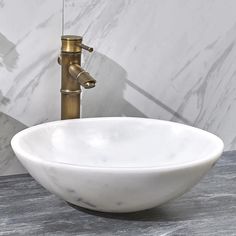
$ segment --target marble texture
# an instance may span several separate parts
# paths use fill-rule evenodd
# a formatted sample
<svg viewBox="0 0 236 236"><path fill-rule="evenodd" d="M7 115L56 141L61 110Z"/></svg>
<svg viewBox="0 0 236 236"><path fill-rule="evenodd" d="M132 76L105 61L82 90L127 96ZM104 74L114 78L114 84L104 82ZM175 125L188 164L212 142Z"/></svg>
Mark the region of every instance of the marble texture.
<svg viewBox="0 0 236 236"><path fill-rule="evenodd" d="M223 236L234 236L236 231L236 212L235 208L236 204L236 190L235 185L236 161L236 152L226 152L216 165L203 180L188 193L176 200L148 211L128 214L105 214L88 211L69 205L47 191L28 175L18 175L14 176L0 177L0 235L56 235L69 236L73 235L90 236L108 236L112 235L123 236L134 236L138 235L149 236L153 235L164 236Z"/></svg>
<svg viewBox="0 0 236 236"><path fill-rule="evenodd" d="M1 31L0 38L1 45L0 50L1 66L1 94L4 98L0 103L0 110L10 116L18 120L22 123L28 126L59 118L59 108L60 96L59 92L60 84L60 67L57 63L56 59L59 52L61 31L61 1L53 0L22 0L18 1L14 0L4 1L4 5L0 10L0 27ZM14 13L14 17L12 17L12 9L17 9Z"/></svg>
<svg viewBox="0 0 236 236"><path fill-rule="evenodd" d="M0 3L0 98L0 148L0 175L19 173L23 171L22 166L18 164L10 147L10 138L17 132L23 128L47 121L59 119L59 110L60 96L59 92L60 84L60 68L57 64L56 60L60 46L62 4L62 1L54 0L2 0Z"/></svg>
<svg viewBox="0 0 236 236"><path fill-rule="evenodd" d="M64 7L64 33L83 35L85 43L94 47L95 51L92 55L85 52L83 65L98 81L95 89L83 91L83 106L82 113L83 117L109 116L132 116L158 118L175 121L199 127L214 133L221 137L225 143L225 150L231 150L236 148L236 127L233 122L236 112L236 66L234 62L236 55L235 43L236 35L236 17L235 12L236 4L235 0L128 0L65 0ZM60 118L60 68L56 61L60 48L60 37L62 33L62 0L0 0L0 112L26 126L30 126ZM7 162L8 154L1 154L0 163L9 163L9 170L11 161ZM9 135L4 131L6 140ZM0 166L0 175L3 174ZM1 129L6 130L7 125Z"/></svg>
<svg viewBox="0 0 236 236"><path fill-rule="evenodd" d="M27 127L18 121L10 117L5 114L0 112L0 131L1 129L0 136L0 174L2 175L6 175L14 173L16 174L25 173L26 171L23 167L15 157L15 155L11 147L10 143L13 136L18 132Z"/></svg>
<svg viewBox="0 0 236 236"><path fill-rule="evenodd" d="M174 199L192 188L214 165L223 152L223 143L221 139L208 132L178 123L153 119L128 117L111 117L107 118L88 118L50 122L26 129L14 136L11 142L12 147L20 162L38 182L48 190L66 201L82 207L98 211L119 213L132 212L149 209Z"/></svg>
<svg viewBox="0 0 236 236"><path fill-rule="evenodd" d="M97 80L96 88L84 92L83 117L106 116L137 116L157 118L182 122L205 129L222 137L226 145L226 150L236 149L236 128L235 124L236 104L236 66L235 62L236 54L235 40L236 36L236 17L235 12L236 4L235 0L224 1L218 0L179 0L175 1L149 0L118 0L114 1L106 0L65 0L65 33L83 35L84 42L94 47L96 53L90 54L86 53L84 66Z"/></svg>

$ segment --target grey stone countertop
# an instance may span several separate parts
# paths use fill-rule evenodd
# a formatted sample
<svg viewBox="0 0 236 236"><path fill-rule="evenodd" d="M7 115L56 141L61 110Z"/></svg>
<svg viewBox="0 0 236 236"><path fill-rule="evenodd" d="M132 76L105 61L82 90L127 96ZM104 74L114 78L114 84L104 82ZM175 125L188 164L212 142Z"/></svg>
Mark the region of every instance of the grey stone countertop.
<svg viewBox="0 0 236 236"><path fill-rule="evenodd" d="M41 186L27 174L11 176L0 177L0 235L22 235L26 236L33 235L87 235L91 236L96 235L125 235L129 236L136 235L161 235L165 236L180 235L197 235L201 236L216 235L224 236L231 235L236 235L236 151L223 153L224 154L212 170L189 192L179 198L157 208L141 212L126 214L108 214L89 211L68 204L50 193Z"/></svg>

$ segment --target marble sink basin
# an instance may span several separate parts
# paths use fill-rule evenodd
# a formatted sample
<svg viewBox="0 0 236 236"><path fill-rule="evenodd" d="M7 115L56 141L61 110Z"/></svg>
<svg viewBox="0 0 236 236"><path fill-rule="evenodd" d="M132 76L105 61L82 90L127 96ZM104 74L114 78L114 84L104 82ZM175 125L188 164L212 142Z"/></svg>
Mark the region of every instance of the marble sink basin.
<svg viewBox="0 0 236 236"><path fill-rule="evenodd" d="M116 117L118 118L96 118L56 121L35 126L24 130L15 135L11 142L12 147L21 163L38 182L48 190L70 203L93 210L107 212L130 212L142 210L157 206L181 195L195 185L201 178L214 164L220 156L223 150L223 143L221 139L211 133L189 126L172 122L160 120L140 118Z"/></svg>

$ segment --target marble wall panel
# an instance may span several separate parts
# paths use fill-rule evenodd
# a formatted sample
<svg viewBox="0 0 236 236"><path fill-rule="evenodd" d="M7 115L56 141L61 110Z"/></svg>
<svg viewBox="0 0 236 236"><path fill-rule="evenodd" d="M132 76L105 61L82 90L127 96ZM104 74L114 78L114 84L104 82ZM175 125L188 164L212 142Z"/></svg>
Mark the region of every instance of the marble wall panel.
<svg viewBox="0 0 236 236"><path fill-rule="evenodd" d="M0 113L0 175L26 172L16 159L10 147L10 140L13 135L26 127L51 120L55 120L59 119L59 106L60 96L59 92L60 84L60 68L57 64L56 58L59 53L60 43L60 39L62 28L62 1L54 0L1 0L0 3Z"/></svg>
<svg viewBox="0 0 236 236"><path fill-rule="evenodd" d="M235 149L236 145L236 126L234 121L236 114L236 49L235 45L236 35L236 1L206 0L118 0L114 1L106 0L65 0L65 33L83 35L85 43L91 45L96 49L92 55L86 53L84 59L84 65L98 81L96 88L89 91L84 91L83 112L83 117L98 116L139 116L157 118L185 123L210 131L220 136L224 140L226 150Z"/></svg>
<svg viewBox="0 0 236 236"><path fill-rule="evenodd" d="M64 34L83 35L85 43L94 47L96 51L91 54L84 52L83 65L98 81L96 88L89 90L83 91L82 112L82 117L111 116L135 116L157 118L185 123L207 130L221 136L225 143L225 150L231 150L236 148L236 126L234 121L236 114L236 50L235 46L236 34L236 0L206 0L66 0L64 4ZM56 60L60 47L60 37L62 33L62 0L0 0L0 175L25 172L23 168L16 160L9 146L10 139L18 131L28 126L59 119L60 101L60 68Z"/></svg>

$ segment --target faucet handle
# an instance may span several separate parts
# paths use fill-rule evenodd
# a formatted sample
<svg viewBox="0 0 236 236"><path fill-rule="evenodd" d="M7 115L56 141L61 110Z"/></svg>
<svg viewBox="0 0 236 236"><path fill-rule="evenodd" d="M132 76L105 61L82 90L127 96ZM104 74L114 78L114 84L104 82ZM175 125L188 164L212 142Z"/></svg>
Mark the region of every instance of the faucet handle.
<svg viewBox="0 0 236 236"><path fill-rule="evenodd" d="M93 48L83 44L82 42L83 38L81 36L71 35L64 35L61 37L62 43L61 51L63 52L76 53L81 52L82 49L86 50L90 52L94 51L93 50Z"/></svg>
<svg viewBox="0 0 236 236"><path fill-rule="evenodd" d="M88 52L93 52L93 48L88 46L81 43L78 45L85 50L90 51Z"/></svg>

